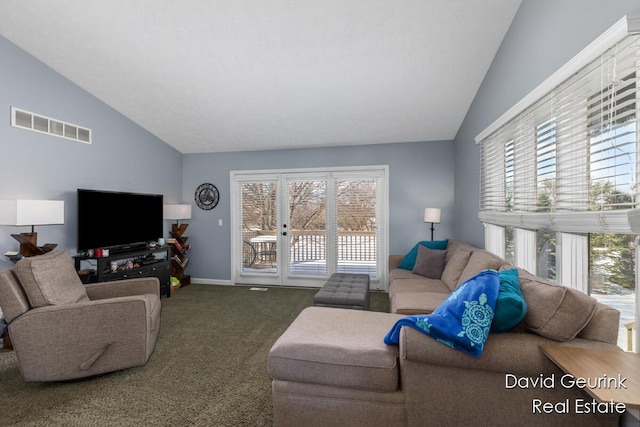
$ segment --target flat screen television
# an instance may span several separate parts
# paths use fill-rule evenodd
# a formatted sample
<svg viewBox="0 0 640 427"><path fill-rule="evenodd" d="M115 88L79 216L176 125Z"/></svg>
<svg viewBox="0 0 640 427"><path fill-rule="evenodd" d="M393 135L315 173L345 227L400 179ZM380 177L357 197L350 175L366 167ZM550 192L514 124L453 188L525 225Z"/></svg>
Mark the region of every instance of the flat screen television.
<svg viewBox="0 0 640 427"><path fill-rule="evenodd" d="M147 242L154 241L163 236L163 195L78 189L78 251L100 248L109 248L115 251L133 249L144 246Z"/></svg>

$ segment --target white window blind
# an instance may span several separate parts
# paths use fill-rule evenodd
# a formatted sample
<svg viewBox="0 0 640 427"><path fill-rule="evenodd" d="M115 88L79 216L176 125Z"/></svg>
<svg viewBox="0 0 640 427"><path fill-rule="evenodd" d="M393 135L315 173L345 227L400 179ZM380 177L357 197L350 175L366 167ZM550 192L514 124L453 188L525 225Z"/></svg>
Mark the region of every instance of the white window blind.
<svg viewBox="0 0 640 427"><path fill-rule="evenodd" d="M287 224L289 244L289 254L288 273L298 275L327 275L327 242L328 238L327 219L327 175L302 177L295 175L286 177L286 195L288 215Z"/></svg>
<svg viewBox="0 0 640 427"><path fill-rule="evenodd" d="M347 266L355 264L360 265L363 273L369 274L373 278L377 278L378 274L376 267L378 256L378 236L379 181L378 177L354 177L336 177L334 184L334 202L336 213L334 217L334 228L337 232L337 238L335 242L336 260L337 264L335 270L339 273L347 272Z"/></svg>
<svg viewBox="0 0 640 427"><path fill-rule="evenodd" d="M558 282L585 293L589 293L588 264L585 260L588 259L589 249L588 236L568 233L559 233L558 258L561 261L558 267Z"/></svg>
<svg viewBox="0 0 640 427"><path fill-rule="evenodd" d="M515 264L520 267L531 272L536 272L536 231L517 228L514 228L515 252Z"/></svg>
<svg viewBox="0 0 640 427"><path fill-rule="evenodd" d="M551 118L536 126L536 165L537 195L536 199L537 211L546 212L551 212L555 210L556 186L556 122L555 118Z"/></svg>
<svg viewBox="0 0 640 427"><path fill-rule="evenodd" d="M506 210L510 212L513 208L514 199L513 198L515 178L515 157L514 150L515 144L513 140L507 140L505 147L505 162L504 166L505 170L505 196Z"/></svg>
<svg viewBox="0 0 640 427"><path fill-rule="evenodd" d="M504 227L496 226L492 224L485 224L485 249L489 251L502 258L506 258L506 235Z"/></svg>
<svg viewBox="0 0 640 427"><path fill-rule="evenodd" d="M612 45L602 53L520 111L489 134L481 133L481 167L480 218L483 222L535 230L542 229L577 233L596 232L629 233L631 228L626 210L634 209L640 190L638 183L640 96L640 34L629 34Z"/></svg>

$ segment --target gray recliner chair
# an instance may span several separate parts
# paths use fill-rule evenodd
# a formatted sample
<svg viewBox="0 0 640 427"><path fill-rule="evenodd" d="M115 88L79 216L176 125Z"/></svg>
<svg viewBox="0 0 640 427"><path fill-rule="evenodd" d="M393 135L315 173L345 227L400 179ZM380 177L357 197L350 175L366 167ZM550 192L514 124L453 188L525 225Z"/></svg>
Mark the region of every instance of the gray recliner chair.
<svg viewBox="0 0 640 427"><path fill-rule="evenodd" d="M44 255L22 259L12 268L0 271L0 307L8 324L8 330L22 376L28 382L60 381L87 377L132 367L144 365L152 354L159 331L161 305L159 293L159 282L157 278L139 278L84 286L75 271L72 259L67 251L53 251Z"/></svg>

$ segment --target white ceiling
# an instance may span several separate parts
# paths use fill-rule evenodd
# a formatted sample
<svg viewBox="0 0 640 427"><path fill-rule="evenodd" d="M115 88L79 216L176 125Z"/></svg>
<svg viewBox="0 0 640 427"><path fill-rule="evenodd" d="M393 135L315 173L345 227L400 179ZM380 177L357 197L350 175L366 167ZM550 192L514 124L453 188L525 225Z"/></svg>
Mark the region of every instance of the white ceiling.
<svg viewBox="0 0 640 427"><path fill-rule="evenodd" d="M453 139L519 6L521 0L173 0L1 0L0 5L0 34L181 152L190 153Z"/></svg>

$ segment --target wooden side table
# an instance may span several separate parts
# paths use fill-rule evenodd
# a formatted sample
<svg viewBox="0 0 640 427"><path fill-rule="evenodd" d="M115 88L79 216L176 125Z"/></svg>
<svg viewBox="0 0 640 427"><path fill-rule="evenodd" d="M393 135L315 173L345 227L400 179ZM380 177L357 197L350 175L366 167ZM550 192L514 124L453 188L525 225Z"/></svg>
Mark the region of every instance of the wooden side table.
<svg viewBox="0 0 640 427"><path fill-rule="evenodd" d="M622 351L592 349L553 345L541 345L541 351L563 371L577 379L589 379L593 382L601 378L599 386L584 387L584 390L592 397L602 402L624 403L631 416L640 419L640 354Z"/></svg>

